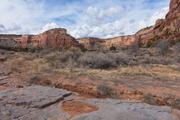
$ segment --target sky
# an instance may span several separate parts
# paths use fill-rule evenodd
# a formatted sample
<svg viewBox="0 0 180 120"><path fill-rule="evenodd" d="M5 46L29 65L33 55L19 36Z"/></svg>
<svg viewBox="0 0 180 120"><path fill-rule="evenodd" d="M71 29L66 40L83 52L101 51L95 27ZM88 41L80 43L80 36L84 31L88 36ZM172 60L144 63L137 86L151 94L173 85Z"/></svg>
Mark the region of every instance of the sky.
<svg viewBox="0 0 180 120"><path fill-rule="evenodd" d="M128 35L133 34L142 28L150 26L154 24L156 20L160 18L164 18L168 11L169 7L169 0L0 0L0 34L37 34L53 28L66 28L69 34L77 38L82 37L95 37L106 38L124 35Z"/></svg>

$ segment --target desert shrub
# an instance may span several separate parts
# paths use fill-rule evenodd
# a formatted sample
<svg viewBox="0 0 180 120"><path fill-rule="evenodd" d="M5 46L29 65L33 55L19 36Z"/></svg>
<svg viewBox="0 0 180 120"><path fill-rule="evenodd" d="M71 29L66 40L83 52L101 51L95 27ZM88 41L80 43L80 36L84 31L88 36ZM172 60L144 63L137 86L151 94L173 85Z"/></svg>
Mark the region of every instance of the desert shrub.
<svg viewBox="0 0 180 120"><path fill-rule="evenodd" d="M109 50L114 51L116 51L116 47L112 45L109 49Z"/></svg>
<svg viewBox="0 0 180 120"><path fill-rule="evenodd" d="M180 55L176 57L176 62L179 63L180 63Z"/></svg>
<svg viewBox="0 0 180 120"><path fill-rule="evenodd" d="M180 42L177 42L175 45L175 49L178 54L180 51Z"/></svg>
<svg viewBox="0 0 180 120"><path fill-rule="evenodd" d="M144 95L143 103L144 102L152 105L156 105L155 95L154 97L152 94L151 94L148 94Z"/></svg>
<svg viewBox="0 0 180 120"><path fill-rule="evenodd" d="M172 64L174 61L171 59L167 57L159 56L153 56L149 57L151 56L145 56L147 57L143 57L143 61L140 63L149 64L160 64L165 65Z"/></svg>
<svg viewBox="0 0 180 120"><path fill-rule="evenodd" d="M76 67L78 62L77 62L79 57L83 54L82 53L79 49L74 50L76 49L71 50L73 49L65 51L54 51L54 52L47 55L46 58L47 61L52 67L57 68L63 68L67 67L69 68Z"/></svg>
<svg viewBox="0 0 180 120"><path fill-rule="evenodd" d="M46 56L45 57L46 61L50 66L50 67L54 68L58 68L61 63L58 59L59 55L60 54L56 52L52 52L54 53L49 54Z"/></svg>
<svg viewBox="0 0 180 120"><path fill-rule="evenodd" d="M0 48L8 50L19 50L17 49L21 46L20 45L18 42L12 40L0 40Z"/></svg>
<svg viewBox="0 0 180 120"><path fill-rule="evenodd" d="M137 53L139 50L139 46L138 42L134 42L132 45L128 46L128 49L131 54L133 53Z"/></svg>
<svg viewBox="0 0 180 120"><path fill-rule="evenodd" d="M34 43L29 43L27 46L28 53L29 52L35 52L39 49L37 49L37 45L33 44Z"/></svg>
<svg viewBox="0 0 180 120"><path fill-rule="evenodd" d="M83 54L79 59L79 64L81 64L81 66L91 68L97 68L104 69L108 68L115 67L115 63L113 59L109 57L104 53L96 52L87 52Z"/></svg>
<svg viewBox="0 0 180 120"><path fill-rule="evenodd" d="M79 57L83 55L82 54L81 50L77 49L72 49L74 50L70 50L65 52L61 52L59 58L59 59L61 63L66 65L66 67L71 67L69 68L76 67L79 65L78 62Z"/></svg>
<svg viewBox="0 0 180 120"><path fill-rule="evenodd" d="M31 84L36 84L43 78L39 77L41 76L35 75L31 77L28 82Z"/></svg>
<svg viewBox="0 0 180 120"><path fill-rule="evenodd" d="M58 51L52 48L47 48L45 49L41 49L43 50L39 51L39 55L43 56L47 56L46 55L56 52L55 53Z"/></svg>
<svg viewBox="0 0 180 120"><path fill-rule="evenodd" d="M66 52L61 52L61 54L60 58L61 62L65 62L69 60L77 61L78 59L82 54L82 52L78 49L72 49L74 50L70 50Z"/></svg>
<svg viewBox="0 0 180 120"><path fill-rule="evenodd" d="M110 52L112 53L107 53L107 56L113 60L116 66L125 65L129 65L130 61L132 60L127 54L122 52L114 53Z"/></svg>
<svg viewBox="0 0 180 120"><path fill-rule="evenodd" d="M4 55L0 55L0 62L3 62L7 60L8 58L8 57Z"/></svg>
<svg viewBox="0 0 180 120"><path fill-rule="evenodd" d="M159 54L164 55L167 53L169 49L169 45L170 45L168 41L166 40L162 40L158 42L156 47L158 48L159 52Z"/></svg>
<svg viewBox="0 0 180 120"><path fill-rule="evenodd" d="M106 97L116 98L117 96L117 95L114 90L110 87L106 85L102 84L100 85L98 85L96 89L97 89L97 91L101 96Z"/></svg>

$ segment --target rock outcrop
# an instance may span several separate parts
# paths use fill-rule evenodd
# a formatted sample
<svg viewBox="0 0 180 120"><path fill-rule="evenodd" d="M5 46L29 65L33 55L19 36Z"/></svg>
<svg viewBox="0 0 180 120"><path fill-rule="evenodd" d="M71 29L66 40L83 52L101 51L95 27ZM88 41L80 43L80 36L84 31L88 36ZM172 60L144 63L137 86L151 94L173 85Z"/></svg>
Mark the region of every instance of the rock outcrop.
<svg viewBox="0 0 180 120"><path fill-rule="evenodd" d="M136 42L141 46L143 47L147 47L151 46L156 43L160 40L167 40L173 43L179 40L180 40L180 1L178 0L171 0L170 2L170 6L168 14L167 14L165 19L161 19L157 20L155 25L150 27L145 28L137 32L136 34L128 36L123 36L112 38L100 40L105 42L102 43L104 44L100 44L102 46L108 48L113 45L114 46L119 47L123 47L130 46ZM88 50L89 47L89 43L98 44L99 44L99 39L97 37L96 40L88 39L82 39L81 41ZM91 42L86 42L88 41L93 41ZM98 42L96 42L97 40Z"/></svg>
<svg viewBox="0 0 180 120"><path fill-rule="evenodd" d="M57 29L53 29L37 35L0 35L0 48L13 49L38 49L49 48L66 49L73 47L76 47L81 48L81 46L76 40L76 39L69 35L68 35L66 30L64 29L59 28Z"/></svg>
<svg viewBox="0 0 180 120"><path fill-rule="evenodd" d="M2 91L0 93L0 119L3 120L68 120L121 120L175 120L179 120L180 111L173 109L169 107L164 107L152 106L147 104L132 102L123 101L110 99L92 99L82 98L69 92L65 90L47 87L37 86L31 86L24 88L13 89Z"/></svg>
<svg viewBox="0 0 180 120"><path fill-rule="evenodd" d="M83 45L85 49L86 48L88 50L95 50L104 49L108 49L113 46L117 48L120 47L127 47L131 45L136 42L135 36L134 35L130 35L128 36L121 36L113 38L104 39L96 38L83 38L79 39L79 43Z"/></svg>
<svg viewBox="0 0 180 120"><path fill-rule="evenodd" d="M136 38L139 42L141 46L145 47L150 46L154 43L155 43L159 40L167 40L173 43L174 42L178 40L180 40L180 1L178 0L171 0L170 2L170 6L168 14L167 14L165 19L161 19L157 20L155 25L151 27L146 28L141 30L135 34Z"/></svg>
<svg viewBox="0 0 180 120"><path fill-rule="evenodd" d="M119 47L125 47L130 46L136 42L135 36L134 35L131 35L127 36L123 36L107 39L105 39L105 46L108 48L112 47L110 46Z"/></svg>
<svg viewBox="0 0 180 120"><path fill-rule="evenodd" d="M13 49L37 49L50 48L67 49L73 47L83 48L81 47L83 46L88 50L96 50L102 48L108 48L112 46L119 47L125 47L134 44L134 42L138 42L140 46L145 47L153 46L152 45L160 40L167 40L173 43L178 40L180 40L180 1L178 0L171 0L170 3L170 8L168 14L167 14L165 19L161 19L157 20L155 25L150 27L145 28L137 32L136 34L127 36L123 36L112 38L107 39L91 38L83 38L79 39L79 44L72 36L68 35L65 29L57 28L59 29L54 29L50 30L38 35L0 35L0 48Z"/></svg>
<svg viewBox="0 0 180 120"><path fill-rule="evenodd" d="M105 40L98 38L93 38L89 37L91 38L82 38L78 39L79 43L82 44L85 49L92 51L100 49L103 47L104 47L105 41Z"/></svg>

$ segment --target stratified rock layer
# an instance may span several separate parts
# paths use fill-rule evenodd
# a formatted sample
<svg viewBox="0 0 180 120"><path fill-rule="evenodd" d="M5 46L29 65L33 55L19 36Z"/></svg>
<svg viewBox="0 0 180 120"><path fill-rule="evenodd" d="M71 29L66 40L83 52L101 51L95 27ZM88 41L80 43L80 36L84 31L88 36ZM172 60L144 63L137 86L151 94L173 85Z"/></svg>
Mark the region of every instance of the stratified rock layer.
<svg viewBox="0 0 180 120"><path fill-rule="evenodd" d="M97 38L81 38L77 40L79 41L79 43L83 45L84 48L91 51L101 49L103 46L104 48L105 40Z"/></svg>
<svg viewBox="0 0 180 120"><path fill-rule="evenodd" d="M136 39L139 41L140 45L145 47L150 46L154 43L155 43L159 40L167 40L173 43L174 42L180 40L180 1L178 0L171 0L170 3L170 8L168 14L167 14L165 19L161 19L157 20L155 26L154 26L147 28L143 29L136 33Z"/></svg>
<svg viewBox="0 0 180 120"><path fill-rule="evenodd" d="M68 49L73 47L77 47L80 48L80 45L72 36L68 35L66 30L64 29L59 28L57 29L53 29L45 32L38 35L0 35L0 48L11 49L15 49L13 50L20 49L36 49L51 48L64 49Z"/></svg>
<svg viewBox="0 0 180 120"><path fill-rule="evenodd" d="M127 36L121 36L113 38L104 39L94 38L83 38L79 39L79 43L83 45L85 49L86 48L88 50L95 50L104 49L108 49L113 46L117 48L120 47L126 47L130 46L135 43L136 43L136 40L134 35L131 35Z"/></svg>
<svg viewBox="0 0 180 120"><path fill-rule="evenodd" d="M134 35L130 35L128 36L123 36L107 39L105 39L105 47L106 45L109 49L111 46L118 47L123 47L130 46L135 43L136 43L136 40Z"/></svg>
<svg viewBox="0 0 180 120"><path fill-rule="evenodd" d="M104 44L100 44L101 47L105 47L108 48L113 45L113 46L118 47L124 47L133 45L134 43L138 43L139 45L143 47L147 47L151 46L161 40L167 40L173 43L179 40L180 40L180 0L171 0L170 3L170 8L168 14L167 14L165 19L161 19L157 20L155 25L150 27L145 28L137 32L136 34L128 36L123 36L112 38L100 40L97 38L96 40L92 39L81 39L81 43L88 49L92 49L94 46L94 44L98 44L99 46L99 41ZM90 47L89 43L93 43L91 46L93 47Z"/></svg>
<svg viewBox="0 0 180 120"><path fill-rule="evenodd" d="M140 46L144 47L148 47L153 45L153 44L158 42L160 40L167 40L173 43L179 40L180 40L180 1L178 0L171 0L170 3L170 8L168 14L167 14L165 19L161 19L157 20L155 25L154 26L145 28L137 32L136 34L128 36L123 36L112 38L107 39L91 38L83 38L79 39L79 44L72 36L68 35L65 29L60 29L62 28L50 30L38 35L0 35L0 48L11 49L38 49L49 48L68 49L72 47L82 48L81 45L82 45L88 50L96 50L102 48L110 48L111 46L120 47L124 47L133 45L133 44L138 42Z"/></svg>

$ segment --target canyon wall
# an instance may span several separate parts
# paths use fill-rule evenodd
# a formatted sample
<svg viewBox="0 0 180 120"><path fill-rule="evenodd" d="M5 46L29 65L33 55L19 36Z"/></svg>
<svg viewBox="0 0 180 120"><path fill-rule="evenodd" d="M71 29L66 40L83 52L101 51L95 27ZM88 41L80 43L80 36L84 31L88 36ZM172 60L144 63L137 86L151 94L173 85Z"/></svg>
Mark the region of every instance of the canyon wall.
<svg viewBox="0 0 180 120"><path fill-rule="evenodd" d="M170 2L170 6L169 11L165 18L166 19L161 19L157 20L154 26L147 28L141 30L135 34L136 38L140 44L140 45L144 47L148 47L152 45L160 40L167 40L173 43L176 41L180 40L180 0L171 0Z"/></svg>
<svg viewBox="0 0 180 120"><path fill-rule="evenodd" d="M96 38L82 38L78 39L79 43L83 45L85 49L86 48L88 50L93 50L106 49L110 49L112 46L117 48L120 47L127 47L137 42L136 41L136 40L134 35L130 35L128 36L121 36L113 38L104 39Z"/></svg>
<svg viewBox="0 0 180 120"><path fill-rule="evenodd" d="M91 38L81 38L77 40L71 36L66 33L68 32L64 29L59 28L57 29L53 29L37 35L0 35L0 48L17 49L34 49L53 48L64 49L68 49L72 47L85 48L88 50L96 50L100 48L110 48L111 46L118 47L124 47L129 46L135 43L137 43L142 47L149 47L156 43L160 40L167 40L173 43L180 40L180 0L170 0L170 6L169 11L165 18L166 19L161 19L157 20L155 25L154 26L145 28L137 32L136 34L127 36L123 36L112 38L107 39Z"/></svg>
<svg viewBox="0 0 180 120"><path fill-rule="evenodd" d="M105 40L98 38L94 38L91 37L87 38L82 38L78 39L79 43L82 45L83 45L84 48L88 50L93 51L100 49L105 45Z"/></svg>
<svg viewBox="0 0 180 120"><path fill-rule="evenodd" d="M95 41L99 42L99 40L104 44L99 44L104 47L109 48L112 46L119 47L125 47L133 45L134 43L138 43L141 47L148 47L152 46L161 40L167 40L173 43L180 40L180 0L170 0L170 6L169 11L165 18L166 19L161 19L157 20L154 26L149 27L142 29L135 34L133 35L116 37L114 38L104 39L100 39L96 38L96 40L92 39L81 39L81 43L88 49L90 48L90 46L85 44L90 43L96 44L95 43ZM82 41L84 40L85 42ZM87 42L88 41L90 42ZM102 42L103 41L105 42ZM91 48L92 50L92 47Z"/></svg>
<svg viewBox="0 0 180 120"><path fill-rule="evenodd" d="M68 35L66 30L64 29L59 28L57 29L53 29L37 35L0 35L0 48L13 49L40 49L47 48L64 49L68 49L74 47L82 48L81 47L81 46L76 40L76 39L69 35Z"/></svg>

